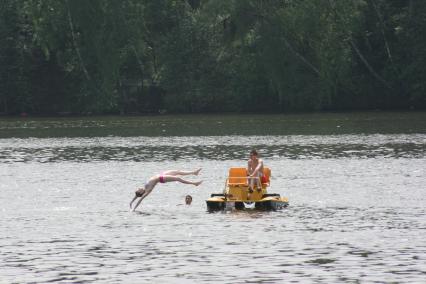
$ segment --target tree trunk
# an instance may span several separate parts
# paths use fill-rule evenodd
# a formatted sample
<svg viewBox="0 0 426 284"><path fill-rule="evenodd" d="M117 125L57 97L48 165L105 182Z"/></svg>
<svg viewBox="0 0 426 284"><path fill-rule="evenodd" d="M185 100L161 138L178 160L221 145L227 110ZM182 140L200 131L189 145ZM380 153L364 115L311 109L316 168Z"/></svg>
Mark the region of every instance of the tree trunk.
<svg viewBox="0 0 426 284"><path fill-rule="evenodd" d="M75 34L74 30L74 26L72 18L71 13L69 6L69 0L67 0L66 3L67 7L68 21L71 32L74 47L81 66L81 67L86 78L90 83L91 79L91 78L82 58L78 45Z"/></svg>
<svg viewBox="0 0 426 284"><path fill-rule="evenodd" d="M385 26L384 22L383 17L378 8L376 2L375 4L375 0L371 0L372 5L374 8L380 23L381 31L383 38L387 55L394 69L395 69L393 62L393 60L389 46L385 33Z"/></svg>
<svg viewBox="0 0 426 284"><path fill-rule="evenodd" d="M298 58L317 75L319 76L320 74L319 70L311 63L302 55L294 49L292 45L289 42L283 35L282 37L283 39L285 44L296 56Z"/></svg>
<svg viewBox="0 0 426 284"><path fill-rule="evenodd" d="M384 85L389 89L392 89L388 82L377 73L374 69L368 62L366 59L357 47L352 39L349 40L350 44L357 54L366 67L373 76Z"/></svg>
<svg viewBox="0 0 426 284"><path fill-rule="evenodd" d="M358 56L362 62L371 74L388 89L392 89L389 83L382 77L378 74L363 55L354 42L351 34L346 35L351 46ZM335 6L335 4L333 0L329 0L328 3L331 8L336 16L336 19L339 19L342 23L343 21L341 16L337 10Z"/></svg>

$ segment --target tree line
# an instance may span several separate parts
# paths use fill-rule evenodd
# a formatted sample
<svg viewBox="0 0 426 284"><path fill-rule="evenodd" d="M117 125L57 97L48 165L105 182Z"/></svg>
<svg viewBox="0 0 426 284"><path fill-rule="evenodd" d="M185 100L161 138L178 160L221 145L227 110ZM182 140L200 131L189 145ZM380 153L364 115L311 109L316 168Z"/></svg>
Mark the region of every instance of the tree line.
<svg viewBox="0 0 426 284"><path fill-rule="evenodd" d="M426 102L426 1L418 0L122 0L1 0L0 5L0 113L7 115L26 113L45 115L66 114L105 114L229 112L274 112L373 109L425 109Z"/></svg>

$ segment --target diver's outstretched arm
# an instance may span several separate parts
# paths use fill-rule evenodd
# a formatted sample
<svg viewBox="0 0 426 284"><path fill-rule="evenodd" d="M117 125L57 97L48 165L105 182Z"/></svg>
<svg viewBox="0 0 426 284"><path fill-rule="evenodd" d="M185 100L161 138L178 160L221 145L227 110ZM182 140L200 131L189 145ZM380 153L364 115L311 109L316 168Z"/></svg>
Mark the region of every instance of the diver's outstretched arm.
<svg viewBox="0 0 426 284"><path fill-rule="evenodd" d="M138 197L139 196L135 196L130 203L130 209L132 209L132 204Z"/></svg>
<svg viewBox="0 0 426 284"><path fill-rule="evenodd" d="M133 210L134 212L144 198L148 195L149 195L149 193L153 190L145 190L145 191L138 202L137 203L134 208Z"/></svg>

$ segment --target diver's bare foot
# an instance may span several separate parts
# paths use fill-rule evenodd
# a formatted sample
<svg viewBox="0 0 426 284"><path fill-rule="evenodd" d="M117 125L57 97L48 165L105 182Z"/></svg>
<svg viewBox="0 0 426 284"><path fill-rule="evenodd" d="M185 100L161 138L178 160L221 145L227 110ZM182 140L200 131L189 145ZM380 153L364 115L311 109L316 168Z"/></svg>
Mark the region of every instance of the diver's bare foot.
<svg viewBox="0 0 426 284"><path fill-rule="evenodd" d="M199 173L202 169L203 168L201 168L197 169L195 172L194 170L194 175L198 175Z"/></svg>
<svg viewBox="0 0 426 284"><path fill-rule="evenodd" d="M195 186L199 186L202 182L203 181L199 181L194 183Z"/></svg>

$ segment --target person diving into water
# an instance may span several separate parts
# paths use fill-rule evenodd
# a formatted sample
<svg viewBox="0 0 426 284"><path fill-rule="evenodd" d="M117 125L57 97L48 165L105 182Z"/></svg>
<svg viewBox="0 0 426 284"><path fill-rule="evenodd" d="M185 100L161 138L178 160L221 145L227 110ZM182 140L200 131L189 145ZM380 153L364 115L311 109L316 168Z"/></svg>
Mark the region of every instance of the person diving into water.
<svg viewBox="0 0 426 284"><path fill-rule="evenodd" d="M155 186L159 183L164 183L176 181L186 184L190 184L198 186L203 182L201 181L189 181L181 178L180 176L189 175L198 175L201 170L201 168L193 171L186 171L172 170L166 171L161 174L154 175L147 181L143 187L138 189L135 193L135 196L130 203L130 209L132 209L132 204L136 199L140 197L140 199L137 203L133 209L134 212L143 199L151 193Z"/></svg>

